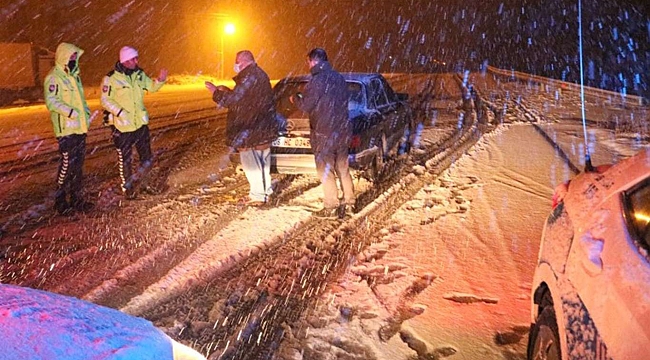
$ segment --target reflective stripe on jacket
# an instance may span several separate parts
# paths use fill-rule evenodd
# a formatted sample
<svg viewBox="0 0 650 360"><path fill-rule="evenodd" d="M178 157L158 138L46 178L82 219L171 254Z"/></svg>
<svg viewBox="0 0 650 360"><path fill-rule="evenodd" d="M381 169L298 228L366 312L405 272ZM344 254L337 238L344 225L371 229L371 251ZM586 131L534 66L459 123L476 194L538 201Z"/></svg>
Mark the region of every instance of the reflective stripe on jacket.
<svg viewBox="0 0 650 360"><path fill-rule="evenodd" d="M144 71L138 68L128 75L123 71L127 70L118 62L116 65L116 69L104 77L102 84L101 104L109 113L109 120L108 124L113 125L121 132L132 132L149 123L149 115L144 105L144 90L152 93L158 91L164 84L164 82L155 81L148 77Z"/></svg>
<svg viewBox="0 0 650 360"><path fill-rule="evenodd" d="M87 133L90 123L90 110L86 102L83 87L79 75L78 62L83 50L71 44L61 43L57 48L55 59L55 65L44 79L44 95L46 107L50 111L50 115L55 135L57 138L73 134L83 134ZM77 54L77 64L71 72L68 68L68 62L71 56L75 51Z"/></svg>

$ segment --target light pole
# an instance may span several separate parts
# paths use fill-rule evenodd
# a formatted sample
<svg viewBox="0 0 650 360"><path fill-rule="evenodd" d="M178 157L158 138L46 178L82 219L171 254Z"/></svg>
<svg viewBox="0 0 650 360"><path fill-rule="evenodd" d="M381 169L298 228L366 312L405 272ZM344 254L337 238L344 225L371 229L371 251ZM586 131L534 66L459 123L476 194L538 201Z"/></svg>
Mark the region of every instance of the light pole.
<svg viewBox="0 0 650 360"><path fill-rule="evenodd" d="M235 33L235 28L234 24L230 23L226 23L223 28L221 32L220 41L220 79L224 80L224 69L225 65L224 56L225 51L224 42L224 36L227 35L231 35Z"/></svg>

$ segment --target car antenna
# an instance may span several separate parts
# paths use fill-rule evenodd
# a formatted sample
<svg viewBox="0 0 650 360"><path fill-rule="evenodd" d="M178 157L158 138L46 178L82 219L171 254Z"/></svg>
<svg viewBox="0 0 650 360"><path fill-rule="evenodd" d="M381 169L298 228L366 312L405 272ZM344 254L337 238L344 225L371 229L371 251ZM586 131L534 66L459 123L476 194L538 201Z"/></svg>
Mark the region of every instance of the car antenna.
<svg viewBox="0 0 650 360"><path fill-rule="evenodd" d="M591 162L591 155L589 151L586 123L585 95L584 92L584 71L583 48L582 16L582 4L581 0L578 0L578 22L579 44L580 85L581 107L581 113L584 136L585 156L585 172L594 172L595 170Z"/></svg>

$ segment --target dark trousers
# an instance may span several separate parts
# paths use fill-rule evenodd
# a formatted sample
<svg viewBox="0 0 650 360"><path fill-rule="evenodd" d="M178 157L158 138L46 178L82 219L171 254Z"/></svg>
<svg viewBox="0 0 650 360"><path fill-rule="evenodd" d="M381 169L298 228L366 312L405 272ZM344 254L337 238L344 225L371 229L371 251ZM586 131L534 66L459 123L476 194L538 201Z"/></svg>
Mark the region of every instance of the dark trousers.
<svg viewBox="0 0 650 360"><path fill-rule="evenodd" d="M85 157L85 149L86 135L73 134L73 135L64 136L57 139L59 147L60 159L57 175L57 189L55 195L55 200L58 205L66 204L68 194L69 196L71 205L83 199L82 190L83 171L82 170Z"/></svg>
<svg viewBox="0 0 650 360"><path fill-rule="evenodd" d="M121 185L122 191L133 190L133 183L137 180L133 173L132 164L132 149L135 145L140 161L140 169L138 172L138 177L143 177L145 172L151 168L152 162L151 142L149 128L145 125L133 132L121 132L114 127L112 134L114 144L118 153L119 169Z"/></svg>

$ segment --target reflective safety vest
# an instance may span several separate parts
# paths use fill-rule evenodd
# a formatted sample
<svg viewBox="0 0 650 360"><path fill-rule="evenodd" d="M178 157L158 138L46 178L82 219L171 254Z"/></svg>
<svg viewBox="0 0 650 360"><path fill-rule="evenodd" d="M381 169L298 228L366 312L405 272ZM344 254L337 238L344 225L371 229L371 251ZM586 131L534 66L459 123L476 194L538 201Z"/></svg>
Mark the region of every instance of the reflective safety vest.
<svg viewBox="0 0 650 360"><path fill-rule="evenodd" d="M86 134L90 125L90 110L86 102L83 88L79 74L79 69L78 62L83 50L71 44L61 43L57 48L55 56L55 65L44 79L44 95L46 107L51 113L51 119L55 135L57 138L73 134ZM68 68L68 63L71 55L76 52L77 54L77 64L71 72Z"/></svg>
<svg viewBox="0 0 650 360"><path fill-rule="evenodd" d="M105 125L113 125L121 132L132 132L149 123L149 115L144 105L144 90L152 93L158 91L165 83L150 79L144 71L138 68L132 74L128 75L118 70L122 65L118 63L115 70L104 77L102 84L101 104L108 113L105 121Z"/></svg>

